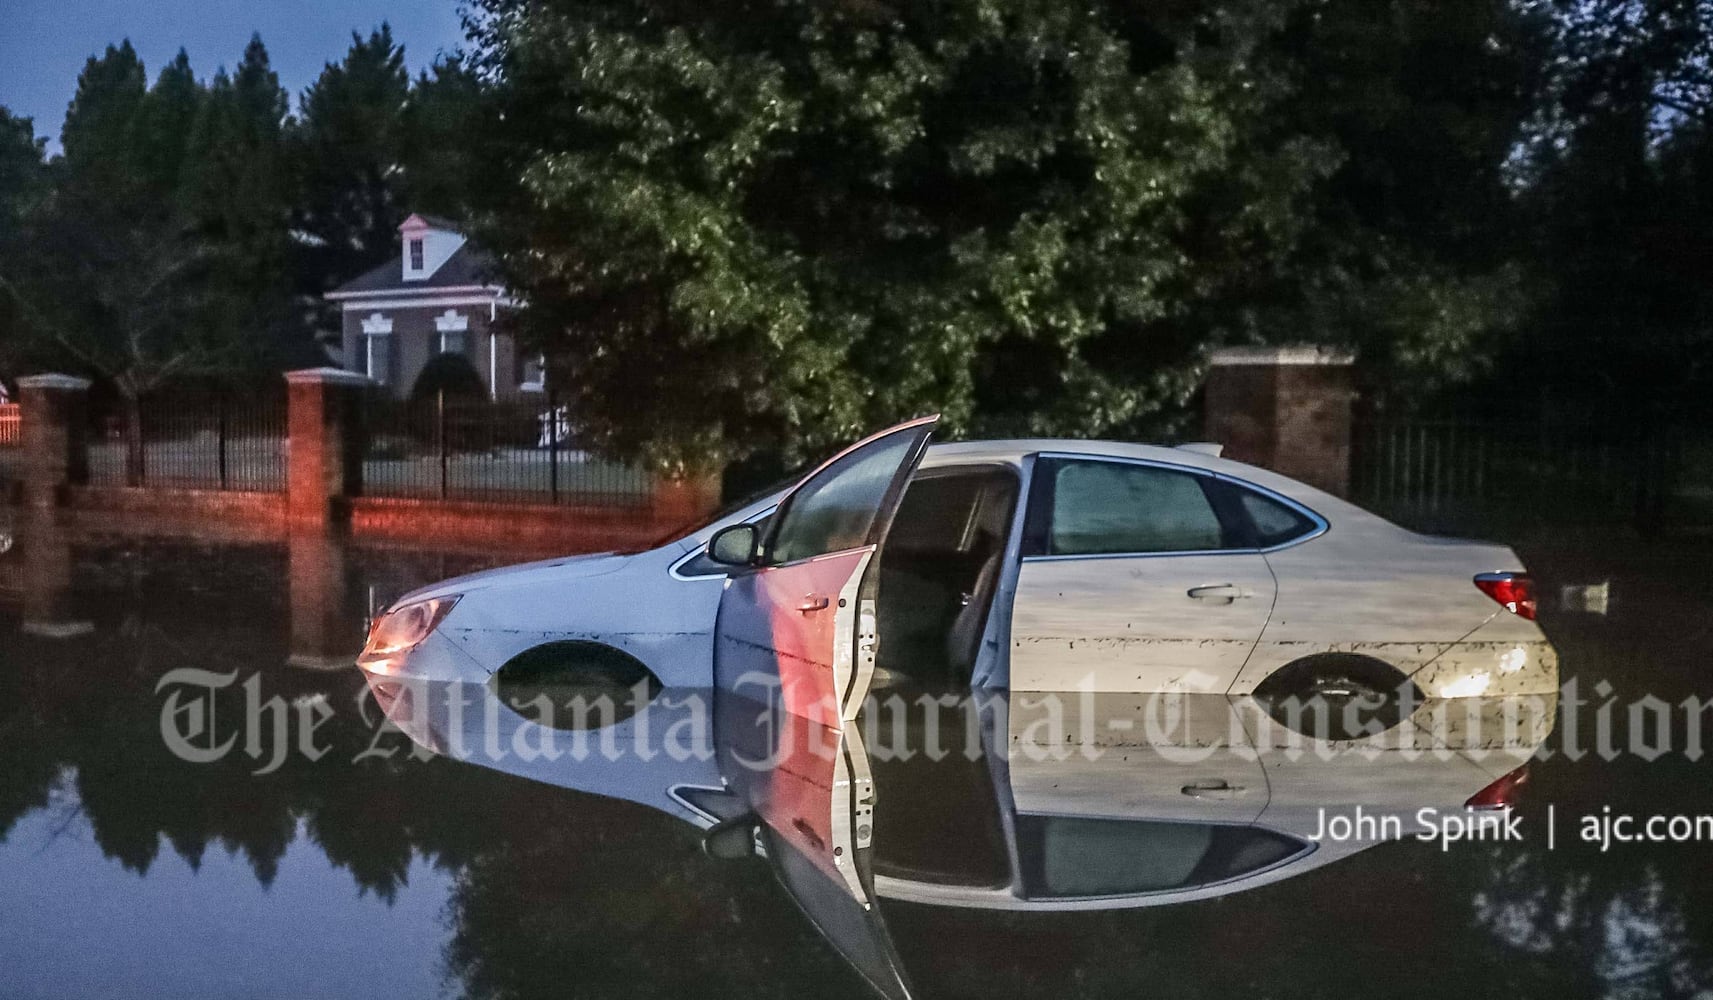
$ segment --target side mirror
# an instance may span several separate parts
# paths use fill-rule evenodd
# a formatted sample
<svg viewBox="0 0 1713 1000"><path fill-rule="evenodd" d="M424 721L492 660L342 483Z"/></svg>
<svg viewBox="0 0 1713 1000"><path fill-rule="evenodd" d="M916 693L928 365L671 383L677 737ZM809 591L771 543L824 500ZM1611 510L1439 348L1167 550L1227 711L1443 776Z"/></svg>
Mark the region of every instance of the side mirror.
<svg viewBox="0 0 1713 1000"><path fill-rule="evenodd" d="M728 527L714 534L707 544L707 556L716 563L729 566L744 566L753 563L759 538L756 528L748 523Z"/></svg>

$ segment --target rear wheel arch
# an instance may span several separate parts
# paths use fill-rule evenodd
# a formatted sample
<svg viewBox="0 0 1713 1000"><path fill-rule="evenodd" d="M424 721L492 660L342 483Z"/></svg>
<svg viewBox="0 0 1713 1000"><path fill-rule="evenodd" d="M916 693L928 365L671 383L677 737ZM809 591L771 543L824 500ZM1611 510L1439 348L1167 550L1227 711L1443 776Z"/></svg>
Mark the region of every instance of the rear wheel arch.
<svg viewBox="0 0 1713 1000"><path fill-rule="evenodd" d="M1289 662L1262 679L1251 695L1275 722L1304 735L1339 740L1373 735L1375 723L1384 732L1404 722L1406 707L1419 706L1426 698L1407 672L1379 658L1356 653L1322 651Z"/></svg>

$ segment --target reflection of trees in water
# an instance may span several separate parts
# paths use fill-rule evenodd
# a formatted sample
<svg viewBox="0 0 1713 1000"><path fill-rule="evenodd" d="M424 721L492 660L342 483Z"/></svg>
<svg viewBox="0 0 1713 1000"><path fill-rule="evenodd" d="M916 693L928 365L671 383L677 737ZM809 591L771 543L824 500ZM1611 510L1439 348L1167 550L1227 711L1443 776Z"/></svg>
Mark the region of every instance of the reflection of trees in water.
<svg viewBox="0 0 1713 1000"><path fill-rule="evenodd" d="M1606 854L1579 839L1579 818L1611 805L1614 812L1641 815L1708 812L1705 768L1676 759L1649 764L1628 758L1610 764L1587 759L1578 766L1578 781L1559 794L1558 850L1499 848L1485 852L1480 880L1471 897L1475 922L1516 955L1521 964L1566 964L1577 968L1586 993L1611 997L1696 997L1713 985L1713 887L1707 883L1707 844L1616 844Z"/></svg>
<svg viewBox="0 0 1713 1000"><path fill-rule="evenodd" d="M569 995L626 996L868 997L867 991L778 888L763 861L716 862L702 855L694 830L638 805L571 794L532 784L503 824L503 832L458 877L448 910L453 935L446 948L447 969L473 998L514 998Z"/></svg>
<svg viewBox="0 0 1713 1000"><path fill-rule="evenodd" d="M300 824L331 862L350 871L359 888L391 899L415 853L447 864L460 862L472 849L468 817L460 810L481 778L443 761L374 760L350 764L374 736L354 711L363 682L352 670L324 676L277 668L263 673L263 699L325 697L337 712L316 734L329 753L319 764L292 753L273 774L254 774L266 762L245 755L242 738L221 761L198 765L175 757L159 734L161 697L154 689L160 675L179 666L244 674L270 661L257 656L244 628L194 633L135 622L73 644L46 644L23 637L0 656L0 690L8 739L8 766L0 771L0 831L8 829L25 813L44 806L56 776L65 775L96 843L104 853L140 874L148 871L164 841L194 868L212 843L244 858L263 884L270 883ZM235 685L216 695L214 713L223 734L237 732L245 711L243 690ZM390 742L405 757L407 742L394 736Z"/></svg>
<svg viewBox="0 0 1713 1000"><path fill-rule="evenodd" d="M79 608L98 624L95 634L72 641L47 641L19 634L15 621L0 621L0 731L7 754L0 770L0 840L29 812L61 809L68 835L89 835L106 856L145 876L164 845L195 868L212 846L244 859L262 885L270 884L292 840L306 835L332 864L349 872L357 891L392 901L417 857L457 874L448 912L447 973L471 995L484 997L563 996L571 986L591 982L619 995L684 995L694 990L863 997L862 985L804 921L761 863L727 865L703 858L691 828L643 807L580 795L443 759L413 759L409 741L394 733L379 745L397 749L391 758L354 761L375 739L355 707L366 688L355 670L320 673L287 668L282 559L266 548L254 553L175 553L169 562L104 552L80 565ZM293 753L270 775L238 745L224 760L203 765L174 757L160 735L161 675L182 667L262 675L262 699L325 698L336 714L316 731L328 754L318 763ZM226 733L244 716L244 692L236 684L216 694L215 713Z"/></svg>

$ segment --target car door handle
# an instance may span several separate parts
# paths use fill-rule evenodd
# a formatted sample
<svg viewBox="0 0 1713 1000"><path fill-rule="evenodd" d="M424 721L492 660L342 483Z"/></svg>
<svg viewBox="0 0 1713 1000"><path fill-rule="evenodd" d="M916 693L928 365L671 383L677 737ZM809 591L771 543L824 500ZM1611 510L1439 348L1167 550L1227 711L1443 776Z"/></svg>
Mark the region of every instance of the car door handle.
<svg viewBox="0 0 1713 1000"><path fill-rule="evenodd" d="M1246 793L1246 787L1231 785L1223 779L1213 779L1209 780L1199 780L1183 786L1181 790L1182 794L1196 799L1222 800L1240 797Z"/></svg>
<svg viewBox="0 0 1713 1000"><path fill-rule="evenodd" d="M1250 591L1237 585L1227 584L1200 586L1191 588L1187 591L1187 596L1193 599L1229 603L1237 599L1251 596Z"/></svg>
<svg viewBox="0 0 1713 1000"><path fill-rule="evenodd" d="M802 602L798 605L797 610L802 613L807 614L826 609L830 604L830 600L827 596L810 594L806 596Z"/></svg>

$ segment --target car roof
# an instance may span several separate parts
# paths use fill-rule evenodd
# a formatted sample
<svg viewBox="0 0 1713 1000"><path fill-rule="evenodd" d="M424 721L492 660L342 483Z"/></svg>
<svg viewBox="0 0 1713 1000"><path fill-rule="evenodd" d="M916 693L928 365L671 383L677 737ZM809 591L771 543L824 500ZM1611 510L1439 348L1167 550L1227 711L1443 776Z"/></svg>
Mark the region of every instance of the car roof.
<svg viewBox="0 0 1713 1000"><path fill-rule="evenodd" d="M1252 484L1282 495L1324 515L1339 513L1372 518L1369 514L1343 500L1307 484L1260 467L1185 448L1104 440L1036 438L933 443L922 462L924 469L966 463L989 462L1019 465L1026 456L1047 453L1096 456L1162 463L1226 476Z"/></svg>

